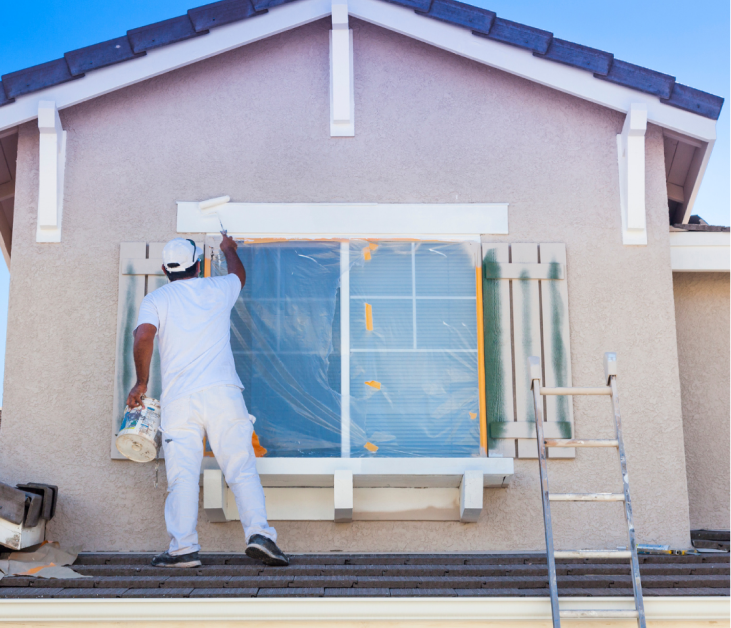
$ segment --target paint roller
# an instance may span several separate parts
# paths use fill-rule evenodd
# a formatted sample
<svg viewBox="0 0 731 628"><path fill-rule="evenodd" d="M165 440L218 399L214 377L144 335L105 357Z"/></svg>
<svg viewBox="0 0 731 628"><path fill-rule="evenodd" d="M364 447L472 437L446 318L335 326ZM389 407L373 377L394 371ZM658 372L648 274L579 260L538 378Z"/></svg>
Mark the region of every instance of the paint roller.
<svg viewBox="0 0 731 628"><path fill-rule="evenodd" d="M215 212L219 220L219 223L221 227L221 233L227 236L227 231L223 226L218 210L227 204L230 200L230 196L222 196L199 202L199 210L205 215Z"/></svg>

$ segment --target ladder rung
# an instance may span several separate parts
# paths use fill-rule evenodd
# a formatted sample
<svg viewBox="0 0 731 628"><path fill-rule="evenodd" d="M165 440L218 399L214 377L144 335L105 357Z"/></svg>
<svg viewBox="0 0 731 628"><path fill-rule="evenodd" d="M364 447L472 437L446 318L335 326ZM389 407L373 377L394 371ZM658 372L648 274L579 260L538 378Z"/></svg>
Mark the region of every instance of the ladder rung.
<svg viewBox="0 0 731 628"><path fill-rule="evenodd" d="M638 618L639 614L637 610L606 609L588 610L560 610L559 614L561 618L586 618L607 619Z"/></svg>
<svg viewBox="0 0 731 628"><path fill-rule="evenodd" d="M549 501L581 501L604 502L624 501L624 493L579 493L575 494L567 493L556 493L552 494L549 494Z"/></svg>
<svg viewBox="0 0 731 628"><path fill-rule="evenodd" d="M591 440L581 439L544 439L545 447L618 447L618 440L605 440L595 439Z"/></svg>
<svg viewBox="0 0 731 628"><path fill-rule="evenodd" d="M631 558L632 555L630 550L556 550L554 553L554 558L559 559L586 558L606 559L617 558Z"/></svg>
<svg viewBox="0 0 731 628"><path fill-rule="evenodd" d="M612 396L611 387L583 388L555 387L555 388L540 387L540 395L603 395Z"/></svg>

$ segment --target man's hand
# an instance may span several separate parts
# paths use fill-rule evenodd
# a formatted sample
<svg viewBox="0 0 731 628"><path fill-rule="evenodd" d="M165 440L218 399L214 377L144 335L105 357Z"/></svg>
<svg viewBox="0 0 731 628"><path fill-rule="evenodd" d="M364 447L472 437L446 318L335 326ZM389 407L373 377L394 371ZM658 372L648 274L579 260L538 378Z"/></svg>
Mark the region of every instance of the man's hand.
<svg viewBox="0 0 731 628"><path fill-rule="evenodd" d="M220 250L226 255L228 251L233 251L234 253L237 249L237 243L234 238L222 232L222 241L220 245Z"/></svg>
<svg viewBox="0 0 731 628"><path fill-rule="evenodd" d="M127 400L127 406L130 408L134 408L143 406L142 400L145 395L147 391L147 384L138 381L129 393Z"/></svg>
<svg viewBox="0 0 731 628"><path fill-rule="evenodd" d="M245 286L246 278L246 274L245 269L237 253L237 243L233 238L222 232L222 240L220 246L220 250L224 255L227 263L228 273L237 275L241 283L241 287Z"/></svg>

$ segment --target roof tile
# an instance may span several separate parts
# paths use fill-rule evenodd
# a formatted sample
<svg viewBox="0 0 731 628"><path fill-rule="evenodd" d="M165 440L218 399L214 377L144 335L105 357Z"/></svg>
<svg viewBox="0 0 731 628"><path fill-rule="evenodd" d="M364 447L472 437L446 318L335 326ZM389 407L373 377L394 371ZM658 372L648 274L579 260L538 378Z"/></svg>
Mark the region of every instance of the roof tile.
<svg viewBox="0 0 731 628"><path fill-rule="evenodd" d="M87 71L97 69L144 55L144 53L135 54L126 35L120 37L65 53L64 57L68 65L71 74L75 76L80 75Z"/></svg>
<svg viewBox="0 0 731 628"><path fill-rule="evenodd" d="M200 32L211 28L242 20L257 14L258 13L250 0L223 0L192 9L187 12L189 18L196 32Z"/></svg>
<svg viewBox="0 0 731 628"><path fill-rule="evenodd" d="M595 74L596 78L622 85L641 91L652 94L664 99L670 98L675 81L674 77L623 61L615 59L609 72L606 76Z"/></svg>
<svg viewBox="0 0 731 628"><path fill-rule="evenodd" d="M476 7L452 0L433 0L430 9L426 12L418 10L416 12L423 15L468 28L483 34L488 34L496 15L494 12Z"/></svg>
<svg viewBox="0 0 731 628"><path fill-rule="evenodd" d="M14 102L14 98L8 98L8 96L6 95L3 83L0 80L0 106Z"/></svg>
<svg viewBox="0 0 731 628"><path fill-rule="evenodd" d="M662 98L660 102L682 109L716 120L719 118L724 99L718 96L713 95L682 84L675 83L670 98Z"/></svg>
<svg viewBox="0 0 731 628"><path fill-rule="evenodd" d="M60 58L52 61L4 75L1 78L7 97L12 98L31 92L79 78L84 75L72 75L64 58Z"/></svg>
<svg viewBox="0 0 731 628"><path fill-rule="evenodd" d="M184 15L127 31L127 35L134 53L139 53L162 46L184 40L207 33L208 31L196 32L190 20L187 15Z"/></svg>
<svg viewBox="0 0 731 628"><path fill-rule="evenodd" d="M432 1L433 0L385 0L385 1L401 6L414 9L418 11L425 12L429 11Z"/></svg>
<svg viewBox="0 0 731 628"><path fill-rule="evenodd" d="M614 58L613 54L602 51L557 38L553 38L550 46L545 54L534 52L535 56L543 58L587 70L603 76L607 75L611 67Z"/></svg>
<svg viewBox="0 0 731 628"><path fill-rule="evenodd" d="M258 11L262 11L284 4L294 1L295 0L253 0L254 8Z"/></svg>
<svg viewBox="0 0 731 628"><path fill-rule="evenodd" d="M550 32L496 17L491 28L489 35L485 35L476 31L473 33L479 36L486 36L492 39L505 43L528 49L538 53L545 54L551 42L553 36Z"/></svg>

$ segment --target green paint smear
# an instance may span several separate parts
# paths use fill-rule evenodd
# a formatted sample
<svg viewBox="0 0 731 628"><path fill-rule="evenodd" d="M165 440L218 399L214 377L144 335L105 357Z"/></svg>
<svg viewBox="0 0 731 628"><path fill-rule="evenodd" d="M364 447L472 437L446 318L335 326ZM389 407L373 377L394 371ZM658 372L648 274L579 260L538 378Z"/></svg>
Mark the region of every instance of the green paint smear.
<svg viewBox="0 0 731 628"><path fill-rule="evenodd" d="M499 446L493 435L498 425L505 420L506 413L505 408L508 403L512 404L512 399L507 399L504 394L504 377L505 359L502 354L503 334L510 332L501 328L501 310L503 306L500 291L500 281L501 267L495 258L497 253L496 249L491 249L486 252L483 262L483 317L486 403L487 419L491 427L488 431L488 450L494 450Z"/></svg>
<svg viewBox="0 0 731 628"><path fill-rule="evenodd" d="M523 302L522 322L523 342L523 355L519 358L523 361L523 365L527 363L527 358L534 355L533 351L531 327L531 284L527 271L522 271L520 277L521 280L519 284L522 292ZM532 401L532 395L529 395L530 398L526 404L526 418L518 417L518 420L525 420L531 422L535 422L535 412ZM526 367L525 372L525 390L530 392L532 388L532 383L530 377L530 373Z"/></svg>

